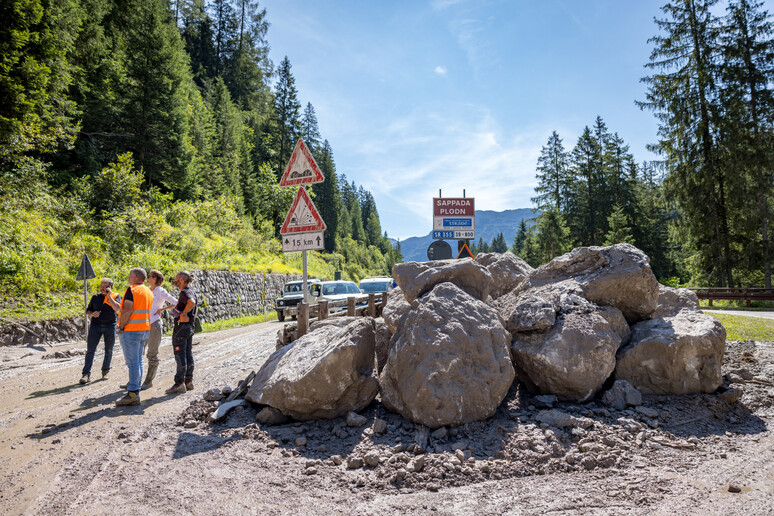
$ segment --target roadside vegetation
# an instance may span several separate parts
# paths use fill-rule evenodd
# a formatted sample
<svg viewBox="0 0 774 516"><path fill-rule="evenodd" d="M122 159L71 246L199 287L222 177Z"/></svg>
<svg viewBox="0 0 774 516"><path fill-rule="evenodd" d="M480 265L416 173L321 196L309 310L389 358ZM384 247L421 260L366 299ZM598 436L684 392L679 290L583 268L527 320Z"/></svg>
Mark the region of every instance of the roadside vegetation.
<svg viewBox="0 0 774 516"><path fill-rule="evenodd" d="M728 340L750 340L774 342L774 319L770 319L759 317L741 316L715 313L709 314L716 318L722 323L726 330Z"/></svg>

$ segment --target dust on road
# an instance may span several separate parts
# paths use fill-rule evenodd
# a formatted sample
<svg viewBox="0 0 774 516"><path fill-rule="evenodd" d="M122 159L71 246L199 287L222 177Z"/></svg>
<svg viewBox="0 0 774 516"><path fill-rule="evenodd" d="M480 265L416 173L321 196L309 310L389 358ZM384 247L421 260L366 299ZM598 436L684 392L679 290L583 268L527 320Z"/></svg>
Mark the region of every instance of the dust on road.
<svg viewBox="0 0 774 516"><path fill-rule="evenodd" d="M739 402L728 404L729 394L646 398L645 411L610 411L597 402L582 405L560 404L559 409L592 422L587 428L549 429L534 421L539 411L519 389L513 389L497 414L486 422L449 429L449 435L428 439L421 451L415 443L422 429L385 410L378 402L362 412L369 420L367 427L353 428L338 420L290 423L265 428L255 423L253 406L238 410L216 425L203 421L208 406L201 397L209 389L235 385L273 352L278 322L195 336L196 389L184 395L166 396L163 392L171 383L175 365L167 337L163 340L160 372L154 387L143 393L140 407L113 407L126 374L120 350L116 349L111 379L79 386L83 343L64 343L51 348L0 348L0 477L0 506L6 514L202 514L526 514L567 513L600 514L774 514L774 407L774 346L770 343L730 342L723 370L736 382L728 387L743 391ZM370 455L379 465L347 468L348 459ZM369 426L377 417L387 422L386 434L375 435ZM419 456L425 467L406 472Z"/></svg>

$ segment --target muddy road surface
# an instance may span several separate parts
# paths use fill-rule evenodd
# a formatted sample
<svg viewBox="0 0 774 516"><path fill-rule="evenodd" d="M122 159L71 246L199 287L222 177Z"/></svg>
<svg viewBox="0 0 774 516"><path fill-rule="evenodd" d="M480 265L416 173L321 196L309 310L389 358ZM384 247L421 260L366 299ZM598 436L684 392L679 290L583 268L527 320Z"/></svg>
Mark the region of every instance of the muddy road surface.
<svg viewBox="0 0 774 516"><path fill-rule="evenodd" d="M0 347L0 506L2 514L67 515L141 515L342 514L350 515L459 514L774 514L774 343L729 342L724 372L728 381L722 394L645 398L643 406L618 412L602 405L598 400L582 405L559 403L555 408L574 422L566 427L552 427L540 422L541 406L515 386L495 416L488 421L435 431L419 427L385 410L378 401L362 412L368 423L349 427L342 417L331 421L291 422L269 427L255 423L256 407L238 408L218 424L205 421L215 405L201 398L208 389L232 386L260 366L274 350L277 322L195 336L195 390L177 396L165 396L175 368L168 337L163 340L161 369L152 389L143 392L141 406L114 408L127 373L117 344L110 379L79 386L85 342L71 342L49 347ZM94 370L98 379L102 353L98 350ZM373 431L376 420L385 423L381 431Z"/></svg>

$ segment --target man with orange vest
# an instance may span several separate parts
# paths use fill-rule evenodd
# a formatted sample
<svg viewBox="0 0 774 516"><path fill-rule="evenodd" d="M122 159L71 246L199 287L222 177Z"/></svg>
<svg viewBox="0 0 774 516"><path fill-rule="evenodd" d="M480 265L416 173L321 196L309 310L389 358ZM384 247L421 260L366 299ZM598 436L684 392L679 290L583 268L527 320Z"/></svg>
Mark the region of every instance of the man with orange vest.
<svg viewBox="0 0 774 516"><path fill-rule="evenodd" d="M141 386L143 372L142 367L142 358L145 344L150 334L150 314L154 296L148 287L144 285L146 278L146 271L141 268L135 268L130 271L128 278L129 286L123 296L118 327L120 342L129 372L129 380L126 388L127 392L126 396L115 402L117 406L140 404L139 393Z"/></svg>

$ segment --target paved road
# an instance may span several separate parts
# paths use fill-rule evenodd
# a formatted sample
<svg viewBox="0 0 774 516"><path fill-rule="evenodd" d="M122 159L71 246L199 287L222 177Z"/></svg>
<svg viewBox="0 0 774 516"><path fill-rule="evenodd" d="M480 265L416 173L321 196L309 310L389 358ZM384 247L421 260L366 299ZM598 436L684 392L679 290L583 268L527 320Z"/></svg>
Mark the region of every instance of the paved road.
<svg viewBox="0 0 774 516"><path fill-rule="evenodd" d="M720 310L702 309L703 312L708 313L714 313L731 315L738 316L744 316L764 318L770 319L774 319L774 311L755 311L733 310Z"/></svg>

